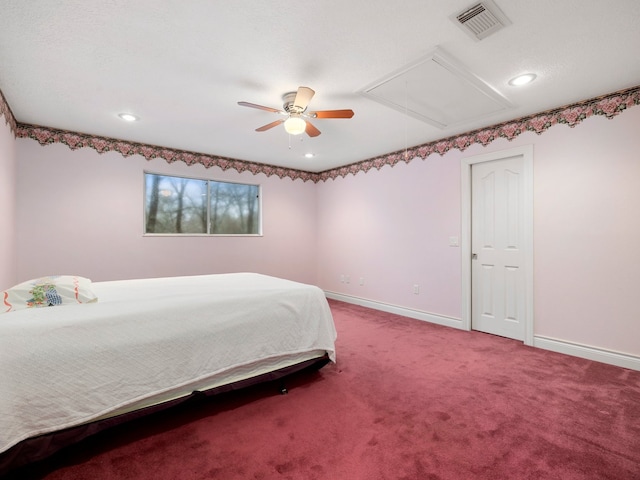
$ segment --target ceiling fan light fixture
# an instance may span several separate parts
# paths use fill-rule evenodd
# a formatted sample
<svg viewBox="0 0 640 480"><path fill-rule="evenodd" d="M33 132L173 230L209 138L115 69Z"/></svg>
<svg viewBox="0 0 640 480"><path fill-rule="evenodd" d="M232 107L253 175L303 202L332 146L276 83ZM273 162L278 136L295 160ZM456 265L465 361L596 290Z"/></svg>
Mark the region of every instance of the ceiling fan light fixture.
<svg viewBox="0 0 640 480"><path fill-rule="evenodd" d="M284 127L286 132L292 135L298 135L304 133L306 129L306 122L300 116L292 115L284 122Z"/></svg>

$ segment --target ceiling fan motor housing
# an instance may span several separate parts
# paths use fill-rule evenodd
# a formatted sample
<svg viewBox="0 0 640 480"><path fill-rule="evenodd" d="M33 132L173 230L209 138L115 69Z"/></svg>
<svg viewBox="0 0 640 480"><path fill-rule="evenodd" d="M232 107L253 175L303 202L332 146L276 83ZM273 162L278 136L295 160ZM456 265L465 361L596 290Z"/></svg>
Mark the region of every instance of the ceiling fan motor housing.
<svg viewBox="0 0 640 480"><path fill-rule="evenodd" d="M296 105L294 103L297 93L298 92L288 92L282 96L284 103L283 108L287 113L292 114L299 114L303 113L306 109Z"/></svg>

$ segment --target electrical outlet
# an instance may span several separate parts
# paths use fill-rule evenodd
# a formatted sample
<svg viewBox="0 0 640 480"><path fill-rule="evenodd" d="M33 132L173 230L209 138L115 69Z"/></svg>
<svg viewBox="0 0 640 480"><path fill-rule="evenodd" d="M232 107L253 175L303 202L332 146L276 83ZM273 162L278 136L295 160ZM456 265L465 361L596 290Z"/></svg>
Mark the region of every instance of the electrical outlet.
<svg viewBox="0 0 640 480"><path fill-rule="evenodd" d="M365 278L361 277L359 279L359 285L362 286L364 285L364 279Z"/></svg>
<svg viewBox="0 0 640 480"><path fill-rule="evenodd" d="M341 283L345 283L345 276L343 275L340 276L340 281Z"/></svg>
<svg viewBox="0 0 640 480"><path fill-rule="evenodd" d="M414 284L413 287L413 292L416 296L417 295L420 293L420 288L419 284Z"/></svg>

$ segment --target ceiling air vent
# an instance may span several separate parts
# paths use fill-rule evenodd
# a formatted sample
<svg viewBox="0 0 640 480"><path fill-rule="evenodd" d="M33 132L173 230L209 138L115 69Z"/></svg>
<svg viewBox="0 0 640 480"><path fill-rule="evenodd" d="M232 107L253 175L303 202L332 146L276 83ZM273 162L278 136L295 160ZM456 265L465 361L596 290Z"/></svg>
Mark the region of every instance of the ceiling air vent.
<svg viewBox="0 0 640 480"><path fill-rule="evenodd" d="M451 17L453 21L475 40L481 40L512 23L496 5L492 0L485 0L482 2L474 5Z"/></svg>

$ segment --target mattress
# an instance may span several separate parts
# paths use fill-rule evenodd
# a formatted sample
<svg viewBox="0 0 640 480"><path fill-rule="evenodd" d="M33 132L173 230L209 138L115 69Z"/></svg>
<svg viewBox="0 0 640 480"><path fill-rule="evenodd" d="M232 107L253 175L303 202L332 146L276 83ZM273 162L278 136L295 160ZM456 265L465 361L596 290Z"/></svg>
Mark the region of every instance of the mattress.
<svg viewBox="0 0 640 480"><path fill-rule="evenodd" d="M324 293L317 287L258 274L232 274L148 279L93 283L93 288L98 298L98 303L23 310L6 314L0 319L0 454L25 439L79 425L173 399L194 391L207 389L324 354L334 362L336 331Z"/></svg>
<svg viewBox="0 0 640 480"><path fill-rule="evenodd" d="M149 397L114 410L92 421L98 421L158 405L189 396L196 392L202 392L213 391L224 385L238 384L245 380L262 376L271 372L279 371L295 365L304 364L314 359L320 359L328 354L323 350L311 350L313 351L294 354L284 355L257 361L253 363L233 368L221 373Z"/></svg>

